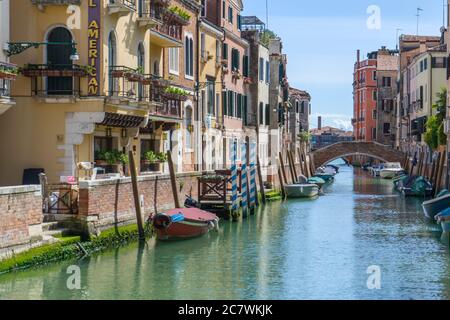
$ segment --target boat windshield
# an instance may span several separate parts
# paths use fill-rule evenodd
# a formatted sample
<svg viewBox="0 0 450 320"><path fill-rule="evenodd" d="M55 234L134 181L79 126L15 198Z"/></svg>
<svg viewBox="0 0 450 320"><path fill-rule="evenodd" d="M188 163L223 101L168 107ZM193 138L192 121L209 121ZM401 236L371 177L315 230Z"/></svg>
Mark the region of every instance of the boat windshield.
<svg viewBox="0 0 450 320"><path fill-rule="evenodd" d="M384 166L385 169L401 169L401 164L399 163L386 163Z"/></svg>

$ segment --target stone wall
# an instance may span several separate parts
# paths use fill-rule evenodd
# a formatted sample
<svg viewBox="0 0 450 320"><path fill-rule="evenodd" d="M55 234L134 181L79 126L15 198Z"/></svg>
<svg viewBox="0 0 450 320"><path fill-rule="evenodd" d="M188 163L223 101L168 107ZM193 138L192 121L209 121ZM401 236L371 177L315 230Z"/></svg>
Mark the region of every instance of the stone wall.
<svg viewBox="0 0 450 320"><path fill-rule="evenodd" d="M17 249L23 246L29 245L42 239L42 223L43 219L41 190L40 186L16 186L14 187L0 187L0 257L6 254L13 249Z"/></svg>
<svg viewBox="0 0 450 320"><path fill-rule="evenodd" d="M95 234L103 230L114 226L135 223L136 219L134 202L131 178L120 178L107 180L85 181L80 181L79 206L79 216L81 231L86 233ZM138 186L141 199L142 211L144 222L151 213L164 211L175 207L169 175L160 175L158 176L142 176L138 177ZM197 198L197 178L201 175L198 173L182 173L177 175L177 185L180 191L179 196L181 205L184 203L185 195L192 193L193 198Z"/></svg>

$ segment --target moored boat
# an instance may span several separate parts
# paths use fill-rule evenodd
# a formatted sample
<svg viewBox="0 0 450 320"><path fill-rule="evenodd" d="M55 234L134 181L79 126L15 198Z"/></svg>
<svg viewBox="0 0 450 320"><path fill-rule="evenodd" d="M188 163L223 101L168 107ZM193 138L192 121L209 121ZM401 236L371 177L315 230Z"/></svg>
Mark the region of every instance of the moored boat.
<svg viewBox="0 0 450 320"><path fill-rule="evenodd" d="M436 215L435 220L439 223L441 224L442 229L444 233L449 233L450 231L450 208L448 208Z"/></svg>
<svg viewBox="0 0 450 320"><path fill-rule="evenodd" d="M448 208L450 208L450 194L446 189L445 191L440 193L437 198L427 201L424 202L422 206L425 216L430 219L434 219L439 213Z"/></svg>
<svg viewBox="0 0 450 320"><path fill-rule="evenodd" d="M311 184L290 184L292 185L287 185L284 187L286 195L289 198L310 198L315 197L319 195L319 188L317 185Z"/></svg>
<svg viewBox="0 0 450 320"><path fill-rule="evenodd" d="M425 178L421 176L417 177L411 177L404 181L402 186L398 188L405 196L422 197L428 197L432 195L433 189L432 184Z"/></svg>
<svg viewBox="0 0 450 320"><path fill-rule="evenodd" d="M151 217L152 222L157 235L158 239L163 240L179 240L193 238L201 236L213 229L218 229L219 218L215 214L201 210L197 208L182 208L178 209L174 209L163 213L159 213Z"/></svg>
<svg viewBox="0 0 450 320"><path fill-rule="evenodd" d="M335 171L337 173L339 173L339 169L340 169L338 166L330 164L327 164L326 167L328 167Z"/></svg>
<svg viewBox="0 0 450 320"><path fill-rule="evenodd" d="M316 185L320 187L318 188L322 188L327 182L324 179L317 177L311 177L313 178L309 178L307 181L308 184L314 184Z"/></svg>
<svg viewBox="0 0 450 320"><path fill-rule="evenodd" d="M320 178L326 181L327 182L328 182L334 179L334 175L333 174L325 173L317 173L312 177Z"/></svg>
<svg viewBox="0 0 450 320"><path fill-rule="evenodd" d="M402 168L400 163L386 163L379 173L380 177L384 179L392 179L400 174L404 172L404 169Z"/></svg>

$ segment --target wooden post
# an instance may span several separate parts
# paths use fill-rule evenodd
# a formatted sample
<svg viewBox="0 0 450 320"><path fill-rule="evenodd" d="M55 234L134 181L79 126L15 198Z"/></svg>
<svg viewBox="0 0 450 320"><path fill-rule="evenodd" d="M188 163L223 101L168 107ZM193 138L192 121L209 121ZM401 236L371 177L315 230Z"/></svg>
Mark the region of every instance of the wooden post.
<svg viewBox="0 0 450 320"><path fill-rule="evenodd" d="M438 152L437 157L435 161L435 166L434 173L432 179L433 186L434 190L435 191L437 187L437 180L439 168L439 166L441 159L441 152Z"/></svg>
<svg viewBox="0 0 450 320"><path fill-rule="evenodd" d="M303 159L304 161L304 171L307 178L311 178L312 175L311 174L308 164L306 150L306 146L304 145L301 150Z"/></svg>
<svg viewBox="0 0 450 320"><path fill-rule="evenodd" d="M257 157L257 170L259 182L261 194L262 203L265 204L266 204L266 198L265 194L264 183L262 175L260 159L259 158L259 154Z"/></svg>
<svg viewBox="0 0 450 320"><path fill-rule="evenodd" d="M311 172L311 176L312 174L313 176L316 171L316 169L314 159L314 155L312 154L309 155L310 159Z"/></svg>
<svg viewBox="0 0 450 320"><path fill-rule="evenodd" d="M291 155L289 151L287 151L287 158L289 166L292 182L293 184L296 183L296 176L294 172L294 165L292 160Z"/></svg>
<svg viewBox="0 0 450 320"><path fill-rule="evenodd" d="M132 184L133 193L135 206L135 210L138 229L139 236L139 240L144 241L145 241L145 233L143 225L141 209L138 186L137 177L137 171L136 166L134 160L134 156L133 151L129 150L129 157L130 169Z"/></svg>
<svg viewBox="0 0 450 320"><path fill-rule="evenodd" d="M444 166L446 159L446 155L444 154L446 153L442 154L439 165L437 180L435 194L436 197L441 190L442 180L442 178Z"/></svg>
<svg viewBox="0 0 450 320"><path fill-rule="evenodd" d="M175 207L177 208L181 208L176 181L175 171L171 153L170 151L167 151L168 163L170 175L172 190L174 201Z"/></svg>
<svg viewBox="0 0 450 320"><path fill-rule="evenodd" d="M303 176L307 176L303 162L303 155L300 148L297 148L298 156L299 154L300 170L300 174L305 175Z"/></svg>
<svg viewBox="0 0 450 320"><path fill-rule="evenodd" d="M297 181L298 183L298 179L299 175L298 175L295 163L295 157L292 151L289 152L291 158L293 169L296 183Z"/></svg>
<svg viewBox="0 0 450 320"><path fill-rule="evenodd" d="M287 183L287 176L285 170L284 160L283 159L282 154L283 153L279 152L279 160L284 181L287 185L288 181Z"/></svg>
<svg viewBox="0 0 450 320"><path fill-rule="evenodd" d="M282 165L279 165L278 172L279 179L281 188L282 198L285 199L286 199L286 195L284 187L282 171L280 168L282 168ZM281 162L280 160L279 162Z"/></svg>
<svg viewBox="0 0 450 320"><path fill-rule="evenodd" d="M431 172L430 179L429 179L433 186L434 189L434 182L436 181L434 181L436 165L436 158L435 160L434 155L432 155L432 161Z"/></svg>

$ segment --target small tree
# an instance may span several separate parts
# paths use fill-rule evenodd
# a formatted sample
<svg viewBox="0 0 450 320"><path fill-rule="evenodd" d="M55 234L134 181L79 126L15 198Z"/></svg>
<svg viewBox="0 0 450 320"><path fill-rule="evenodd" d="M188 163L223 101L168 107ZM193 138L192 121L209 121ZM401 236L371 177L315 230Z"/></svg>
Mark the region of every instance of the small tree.
<svg viewBox="0 0 450 320"><path fill-rule="evenodd" d="M427 121L426 125L425 140L429 147L435 150L441 145L445 145L447 141L447 137L444 132L444 122L446 114L447 89L443 87L437 94L437 100L433 107L436 111L436 115L431 116Z"/></svg>

